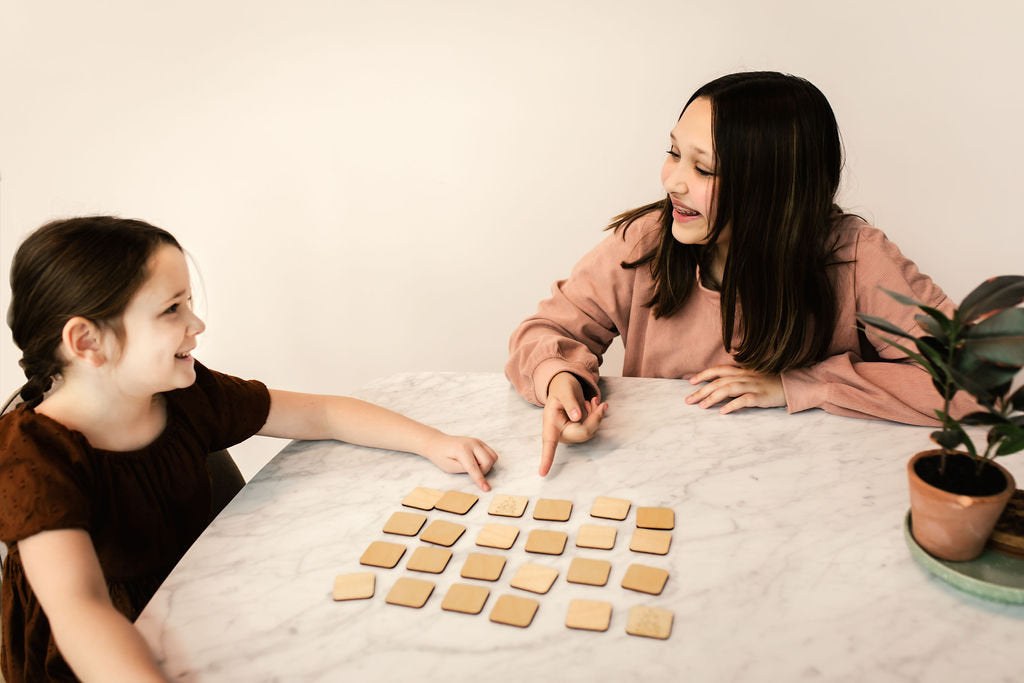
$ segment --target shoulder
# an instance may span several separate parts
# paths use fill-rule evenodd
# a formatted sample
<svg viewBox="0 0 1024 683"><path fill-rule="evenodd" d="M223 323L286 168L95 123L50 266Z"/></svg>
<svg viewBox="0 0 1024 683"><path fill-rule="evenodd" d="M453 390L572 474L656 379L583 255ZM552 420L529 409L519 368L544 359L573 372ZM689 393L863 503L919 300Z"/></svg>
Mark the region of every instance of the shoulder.
<svg viewBox="0 0 1024 683"><path fill-rule="evenodd" d="M0 464L25 459L73 462L81 460L88 447L85 439L82 435L67 428L49 417L39 414L24 404L0 418Z"/></svg>
<svg viewBox="0 0 1024 683"><path fill-rule="evenodd" d="M609 238L621 244L620 249L626 256L627 260L633 260L643 257L655 249L662 239L662 215L660 210L655 210L638 218L627 225L613 230Z"/></svg>
<svg viewBox="0 0 1024 683"><path fill-rule="evenodd" d="M264 396L269 397L269 392L264 384L256 380L246 380L210 369L197 360L195 364L196 380L190 387L173 391L167 394L168 399L178 404L189 404L198 402L206 406L215 406L226 400L235 399L245 396L252 396L257 398Z"/></svg>

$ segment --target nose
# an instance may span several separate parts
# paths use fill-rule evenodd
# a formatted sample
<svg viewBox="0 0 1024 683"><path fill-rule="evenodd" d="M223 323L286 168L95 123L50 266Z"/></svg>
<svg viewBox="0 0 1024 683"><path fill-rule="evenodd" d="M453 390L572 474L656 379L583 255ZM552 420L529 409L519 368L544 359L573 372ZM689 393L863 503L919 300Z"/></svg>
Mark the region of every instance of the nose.
<svg viewBox="0 0 1024 683"><path fill-rule="evenodd" d="M677 194L688 194L688 189L687 178L683 168L683 164L676 160L670 158L665 161L662 174L663 186L667 192Z"/></svg>
<svg viewBox="0 0 1024 683"><path fill-rule="evenodd" d="M191 317L188 327L189 331L193 336L201 334L206 329L205 323L193 312L189 308L189 313Z"/></svg>

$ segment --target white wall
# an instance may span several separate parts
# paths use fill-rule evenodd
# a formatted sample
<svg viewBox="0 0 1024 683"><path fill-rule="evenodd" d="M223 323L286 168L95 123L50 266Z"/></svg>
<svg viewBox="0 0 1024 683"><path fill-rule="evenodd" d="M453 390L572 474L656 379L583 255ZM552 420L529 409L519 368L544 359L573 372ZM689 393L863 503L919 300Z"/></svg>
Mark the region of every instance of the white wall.
<svg viewBox="0 0 1024 683"><path fill-rule="evenodd" d="M1020 86L1022 10L1012 2L981 1L964 8L931 2L734 2L529 0L507 3L404 0L377 2L242 0L163 3L128 0L1 1L0 13L0 308L7 313L9 262L22 236L51 217L100 212L142 218L171 230L194 255L205 279L207 329L199 357L213 367L294 390L345 393L376 377L407 370L501 371L510 330L600 236L609 216L661 196L658 174L669 130L690 92L711 78L733 70L769 68L807 76L827 94L836 110L848 154L842 203L878 224L956 299L989 275L1024 271L1024 242L1019 215L1024 95ZM0 388L7 394L23 380L7 327L0 331ZM280 443L235 448L248 476Z"/></svg>

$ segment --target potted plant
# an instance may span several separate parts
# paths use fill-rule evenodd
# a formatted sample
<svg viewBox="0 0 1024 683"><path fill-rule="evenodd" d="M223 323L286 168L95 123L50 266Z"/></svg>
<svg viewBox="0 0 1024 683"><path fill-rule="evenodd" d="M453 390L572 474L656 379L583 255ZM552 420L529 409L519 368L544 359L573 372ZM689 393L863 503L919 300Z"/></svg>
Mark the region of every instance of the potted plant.
<svg viewBox="0 0 1024 683"><path fill-rule="evenodd" d="M1012 391L1014 379L1024 363L1024 308L1017 307L1024 299L1024 275L992 277L968 294L951 316L908 297L884 289L895 300L923 311L914 317L925 333L918 338L884 319L862 314L857 317L865 324L912 342L912 346L878 335L925 369L943 400L942 408L935 411L942 427L929 436L941 448L920 452L907 463L910 486L912 531L916 542L931 554L942 559L959 561L972 559L980 554L995 524L1016 487L1010 472L994 462L993 458L1024 450L1024 385ZM954 419L950 412L951 400L959 390L971 395L982 409ZM965 426L988 427L984 449L976 447Z"/></svg>

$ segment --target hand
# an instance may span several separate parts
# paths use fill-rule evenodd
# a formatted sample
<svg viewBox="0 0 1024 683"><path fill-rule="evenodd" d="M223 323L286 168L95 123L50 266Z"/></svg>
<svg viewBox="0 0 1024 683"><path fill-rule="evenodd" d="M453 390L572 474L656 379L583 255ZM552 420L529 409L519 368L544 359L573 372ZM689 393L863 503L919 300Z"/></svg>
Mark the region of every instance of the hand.
<svg viewBox="0 0 1024 683"><path fill-rule="evenodd" d="M467 472L481 490L490 491L491 489L484 476L492 467L498 456L493 449L481 440L469 437L453 436L440 432L429 441L420 454L447 473L456 473Z"/></svg>
<svg viewBox="0 0 1024 683"><path fill-rule="evenodd" d="M549 383L546 403L543 412L542 441L542 460L539 470L540 476L546 476L553 463L557 443L579 443L587 441L596 433L601 421L607 412L608 404L602 403L595 397L588 401L584 400L582 387L579 381L572 373L560 372Z"/></svg>
<svg viewBox="0 0 1024 683"><path fill-rule="evenodd" d="M690 384L709 382L685 398L687 404L696 404L705 409L731 397L735 397L719 409L720 414L727 414L745 407L777 407L786 405L786 399L781 378L779 374L762 374L739 367L722 365L709 368L690 378Z"/></svg>

